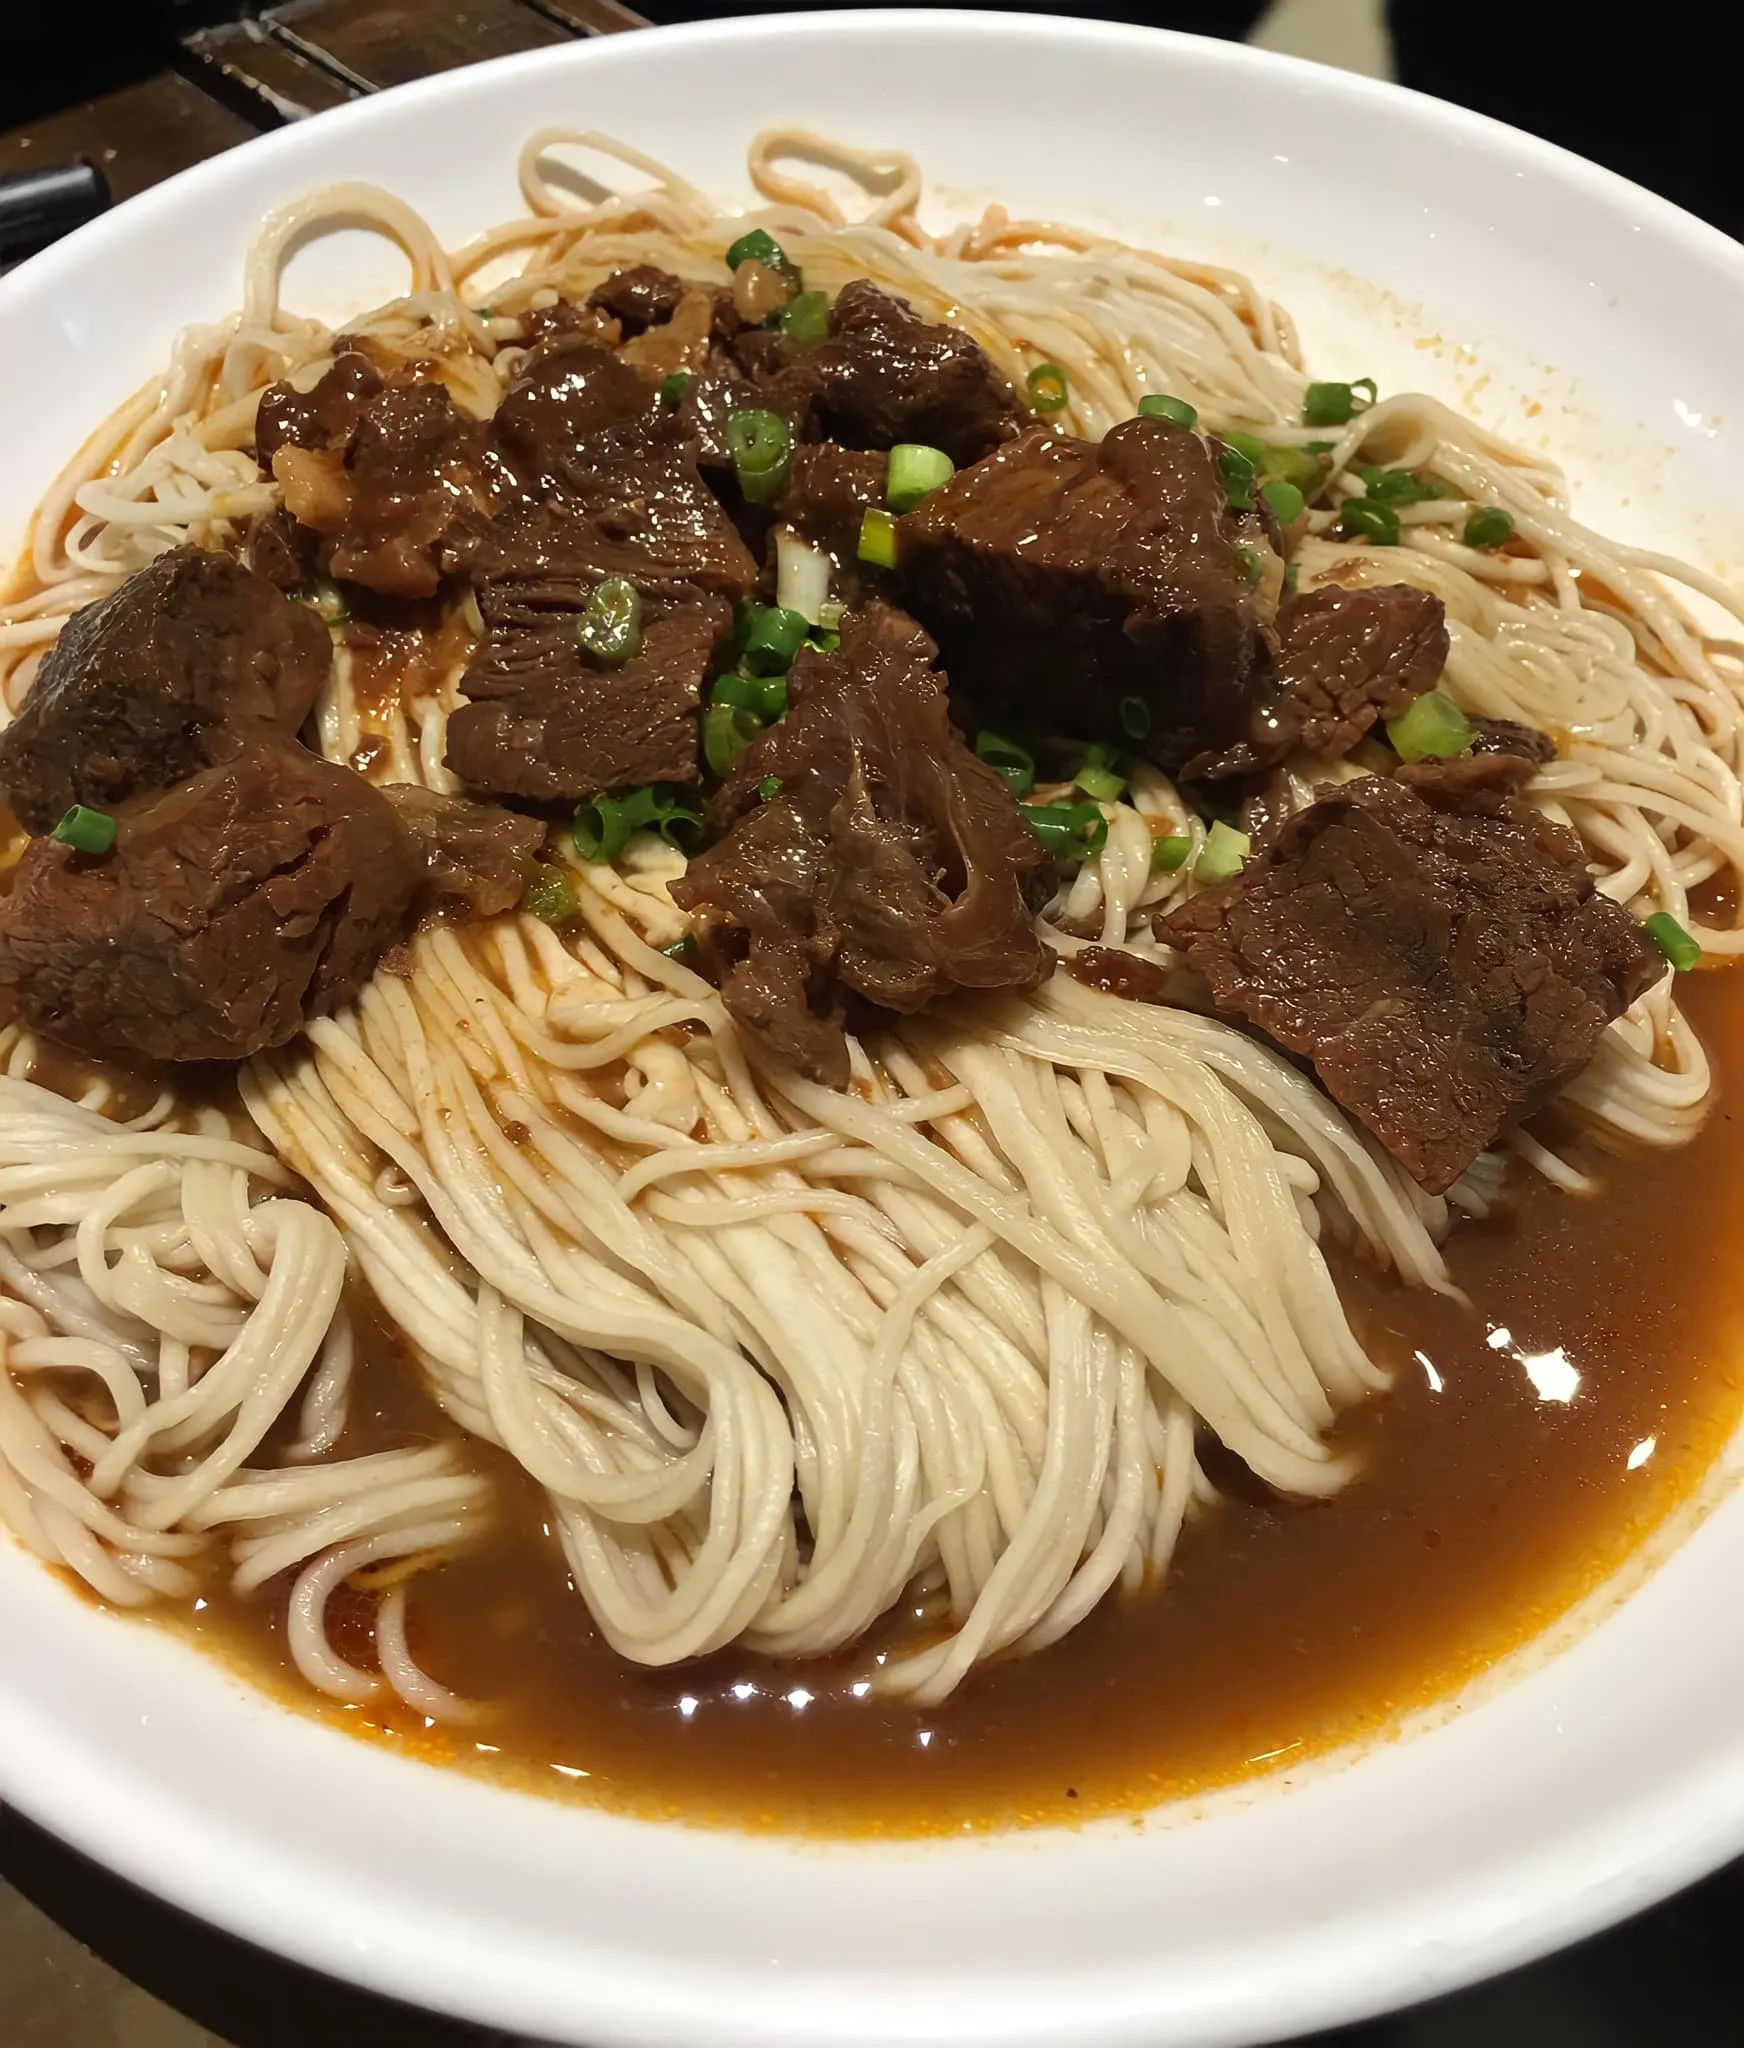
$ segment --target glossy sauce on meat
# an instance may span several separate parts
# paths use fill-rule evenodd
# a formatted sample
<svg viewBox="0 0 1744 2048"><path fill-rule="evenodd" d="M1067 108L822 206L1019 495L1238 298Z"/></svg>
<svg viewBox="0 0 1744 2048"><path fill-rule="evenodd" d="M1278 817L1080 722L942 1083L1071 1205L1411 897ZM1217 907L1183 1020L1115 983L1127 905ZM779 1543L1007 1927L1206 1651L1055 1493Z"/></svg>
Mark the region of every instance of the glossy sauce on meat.
<svg viewBox="0 0 1744 2048"><path fill-rule="evenodd" d="M940 1833L1125 1810L1307 1761L1335 1744L1384 1732L1533 1637L1625 1560L1697 1486L1740 1411L1744 1275L1728 1252L1744 1223L1735 1086L1744 1068L1744 973L1687 977L1681 993L1717 1064L1721 1090L1708 1127L1687 1150L1596 1160L1607 1184L1591 1201L1530 1187L1512 1218L1463 1225L1450 1246L1450 1267L1481 1311L1345 1266L1339 1281L1364 1342L1395 1371L1393 1392L1347 1417L1342 1435L1368 1453L1364 1475L1333 1501L1305 1509L1255 1505L1233 1496L1189 1527L1161 1593L1109 1601L1060 1645L977 1673L945 1707L922 1712L851 1695L845 1669L729 1656L664 1672L628 1669L594 1638L530 1487L494 1456L504 1527L479 1553L419 1580L412 1605L414 1650L440 1680L501 1702L489 1726L444 1734L410 1716L312 1703L287 1671L278 1636L283 1586L240 1606L221 1597L185 1625L287 1701L396 1750L559 1796L697 1822L863 1834ZM389 1337L370 1343L350 1450L450 1434Z"/></svg>

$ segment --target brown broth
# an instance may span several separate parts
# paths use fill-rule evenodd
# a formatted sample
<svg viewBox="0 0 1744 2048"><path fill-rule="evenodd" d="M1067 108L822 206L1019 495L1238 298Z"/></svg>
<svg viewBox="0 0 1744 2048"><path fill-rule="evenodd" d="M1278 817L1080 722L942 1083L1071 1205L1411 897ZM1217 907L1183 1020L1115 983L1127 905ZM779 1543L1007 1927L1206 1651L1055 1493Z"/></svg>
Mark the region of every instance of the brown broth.
<svg viewBox="0 0 1744 2048"><path fill-rule="evenodd" d="M1340 1281L1361 1336L1398 1374L1394 1391L1346 1420L1345 1435L1367 1453L1364 1474L1334 1501L1306 1508L1227 1500L1190 1526L1162 1591L1110 1603L1048 1652L975 1673L947 1705L923 1712L849 1694L846 1665L775 1665L740 1652L667 1672L628 1668L597 1640L542 1522L541 1496L506 1460L486 1455L499 1487L502 1528L478 1552L419 1579L413 1601L415 1653L448 1685L500 1703L487 1726L444 1735L404 1712L317 1707L342 1725L420 1756L616 1808L701 1822L839 1834L911 1834L1049 1821L1137 1808L1279 1767L1397 1724L1538 1633L1613 1570L1696 1488L1738 1416L1744 1273L1730 1257L1744 1198L1730 1099L1723 1091L1704 1134L1684 1151L1600 1158L1605 1191L1585 1200L1531 1187L1509 1217L1457 1227L1449 1259L1472 1310L1348 1267ZM283 1656L278 1598L215 1603L188 1621L197 1636L282 1696L310 1704ZM383 1330L375 1332L354 1448L451 1435ZM1685 985L1689 1009L1728 1082L1744 1061L1744 975L1703 974ZM1572 1401L1541 1400L1522 1363L1558 1351L1582 1375Z"/></svg>

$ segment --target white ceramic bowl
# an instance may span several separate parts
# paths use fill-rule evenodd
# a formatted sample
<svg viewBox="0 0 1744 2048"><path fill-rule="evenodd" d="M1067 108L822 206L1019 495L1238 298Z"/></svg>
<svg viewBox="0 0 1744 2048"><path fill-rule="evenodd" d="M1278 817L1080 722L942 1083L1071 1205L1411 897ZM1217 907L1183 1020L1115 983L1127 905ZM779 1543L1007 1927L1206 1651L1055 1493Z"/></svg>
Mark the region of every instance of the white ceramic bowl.
<svg viewBox="0 0 1744 2048"><path fill-rule="evenodd" d="M834 2043L1238 2043L1285 2036L1441 1990L1591 1931L1744 1849L1743 1499L1732 1498L1636 1593L1568 1648L1408 1741L1155 1821L934 1845L822 1848L647 1825L497 1791L390 1757L252 1697L162 1634L102 1616L0 1542L0 1794L130 1878L253 1940L402 1997L558 2042L815 2048ZM443 76L274 135L158 188L0 283L0 540L10 546L58 462L163 355L177 325L233 307L244 240L265 209L318 182L369 178L408 195L451 243L513 211L516 143L548 122L609 127L727 195L743 192L742 146L760 125L787 118L916 151L955 206L996 193L1020 211L1102 222L1254 268L1303 315L1311 357L1459 396L1485 373L1477 410L1566 458L1595 517L1736 569L1735 493L1744 413L1744 253L1686 216L1553 149L1393 88L1233 47L1058 20L917 13L750 21L616 38ZM339 316L397 282L378 246L323 251L301 283Z"/></svg>

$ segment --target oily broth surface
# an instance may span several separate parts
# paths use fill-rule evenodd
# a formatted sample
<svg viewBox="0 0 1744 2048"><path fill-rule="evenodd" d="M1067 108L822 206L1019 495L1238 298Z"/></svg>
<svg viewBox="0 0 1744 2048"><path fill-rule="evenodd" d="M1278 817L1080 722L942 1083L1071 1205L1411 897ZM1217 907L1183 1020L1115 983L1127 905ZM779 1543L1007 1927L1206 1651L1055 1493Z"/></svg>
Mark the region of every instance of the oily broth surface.
<svg viewBox="0 0 1744 2048"><path fill-rule="evenodd" d="M865 1661L779 1665L739 1652L660 1672L627 1666L598 1640L545 1524L541 1494L507 1459L475 1446L498 1486L499 1527L478 1550L418 1579L411 1608L414 1653L442 1681L493 1706L477 1727L433 1730L403 1707L346 1708L308 1696L283 1654L283 1586L238 1602L215 1586L180 1626L279 1697L410 1754L639 1814L811 1833L919 1835L1133 1810L1291 1764L1387 1727L1449 1693L1547 1626L1621 1563L1697 1485L1733 1428L1740 1407L1744 1277L1722 1254L1744 1220L1734 1079L1744 1068L1744 973L1687 977L1686 998L1719 1072L1719 1095L1705 1132L1682 1152L1587 1157L1604 1179L1599 1195L1570 1198L1523 1175L1508 1214L1456 1228L1448 1260L1472 1307L1412 1291L1348 1262L1338 1276L1362 1341L1396 1373L1393 1392L1348 1416L1341 1429L1367 1453L1363 1476L1331 1502L1291 1507L1235 1493L1189 1525L1166 1588L1105 1605L1049 1651L980 1671L944 1706L924 1711L853 1692ZM391 1333L379 1321L360 1332L365 1362L348 1451L448 1436ZM334 1604L335 1647L367 1663L370 1639Z"/></svg>

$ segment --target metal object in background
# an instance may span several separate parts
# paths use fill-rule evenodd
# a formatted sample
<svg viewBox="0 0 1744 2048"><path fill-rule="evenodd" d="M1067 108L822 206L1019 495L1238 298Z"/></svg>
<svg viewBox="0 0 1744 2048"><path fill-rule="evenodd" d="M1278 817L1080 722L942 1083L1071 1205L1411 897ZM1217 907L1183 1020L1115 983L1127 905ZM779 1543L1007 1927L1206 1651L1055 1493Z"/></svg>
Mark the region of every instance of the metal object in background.
<svg viewBox="0 0 1744 2048"><path fill-rule="evenodd" d="M110 202L110 188L101 169L86 158L76 158L69 162L0 176L0 264L21 260L106 209Z"/></svg>

